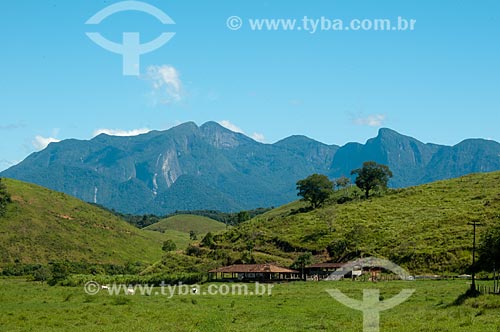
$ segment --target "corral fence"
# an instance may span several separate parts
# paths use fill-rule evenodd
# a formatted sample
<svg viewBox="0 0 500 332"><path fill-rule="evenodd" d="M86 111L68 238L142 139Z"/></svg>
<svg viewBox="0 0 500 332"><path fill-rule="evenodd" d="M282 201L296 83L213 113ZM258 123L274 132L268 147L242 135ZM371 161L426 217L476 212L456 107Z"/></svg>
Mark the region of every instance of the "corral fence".
<svg viewBox="0 0 500 332"><path fill-rule="evenodd" d="M494 286L484 285L477 285L476 287L478 291L482 294L493 294L500 295L500 286L498 285Z"/></svg>

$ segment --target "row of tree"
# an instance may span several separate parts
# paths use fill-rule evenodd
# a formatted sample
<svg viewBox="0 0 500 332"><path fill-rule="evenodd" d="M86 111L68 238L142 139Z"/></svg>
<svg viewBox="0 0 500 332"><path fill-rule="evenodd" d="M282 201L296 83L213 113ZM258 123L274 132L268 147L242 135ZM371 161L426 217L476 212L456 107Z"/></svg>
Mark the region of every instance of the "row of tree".
<svg viewBox="0 0 500 332"><path fill-rule="evenodd" d="M301 196L306 201L310 202L312 208L314 209L321 206L331 195L335 188L344 188L349 185L350 179L344 176L332 182L327 176L320 174L313 174L306 178L297 182L298 196ZM363 191L367 199L372 191L377 190L386 189L389 180L393 175L388 166L371 161L363 162L363 167L351 171L351 175L356 175L355 185Z"/></svg>
<svg viewBox="0 0 500 332"><path fill-rule="evenodd" d="M162 216L158 216L153 214L137 215L120 213L112 209L111 210L99 204L92 204L112 213L138 228L144 228L158 222L162 219L181 214L197 215L207 217L224 223L228 225L235 225L248 220L256 216L265 213L275 207L263 208L259 208L236 212L223 212L215 210L192 210L176 211L173 213Z"/></svg>

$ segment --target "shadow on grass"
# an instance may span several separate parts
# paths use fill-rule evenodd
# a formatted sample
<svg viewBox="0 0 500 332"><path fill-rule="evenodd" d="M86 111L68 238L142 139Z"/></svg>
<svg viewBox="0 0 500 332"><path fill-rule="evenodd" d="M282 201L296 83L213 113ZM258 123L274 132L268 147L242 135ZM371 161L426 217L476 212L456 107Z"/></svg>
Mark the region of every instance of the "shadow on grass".
<svg viewBox="0 0 500 332"><path fill-rule="evenodd" d="M306 213L314 210L315 209L311 206L306 206L308 207L302 207L298 209L292 209L289 213L289 215L294 215L304 213Z"/></svg>
<svg viewBox="0 0 500 332"><path fill-rule="evenodd" d="M479 291L469 288L466 292L460 295L450 304L446 307L454 306L458 306L463 304L466 300L470 298L475 298L482 294Z"/></svg>

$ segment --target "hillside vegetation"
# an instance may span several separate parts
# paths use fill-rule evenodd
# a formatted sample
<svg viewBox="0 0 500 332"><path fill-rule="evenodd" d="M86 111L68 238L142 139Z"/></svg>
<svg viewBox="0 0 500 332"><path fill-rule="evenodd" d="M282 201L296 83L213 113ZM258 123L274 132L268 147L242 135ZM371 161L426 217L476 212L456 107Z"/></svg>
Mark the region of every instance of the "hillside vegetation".
<svg viewBox="0 0 500 332"><path fill-rule="evenodd" d="M313 252L314 261L346 261L359 256L377 256L387 258L417 273L464 273L470 267L472 243L472 226L468 224L475 219L480 220L482 224L478 229L478 239L488 226L500 223L500 173L474 174L462 177L404 189L391 190L385 196L359 199L342 204L330 203L321 208L309 212L299 213L306 203L298 201L270 211L238 226L215 236L215 245L192 252L197 255L218 258L221 265L237 261L276 262L289 265L303 252Z"/></svg>
<svg viewBox="0 0 500 332"><path fill-rule="evenodd" d="M50 190L39 186L10 179L2 179L11 197L12 202L8 204L5 216L0 217L0 265L13 263L22 264L45 264L50 261L83 262L105 264L125 264L129 262L151 262L159 259L162 255L161 246L163 239L163 234L156 232L139 230L110 213L90 205L68 195Z"/></svg>

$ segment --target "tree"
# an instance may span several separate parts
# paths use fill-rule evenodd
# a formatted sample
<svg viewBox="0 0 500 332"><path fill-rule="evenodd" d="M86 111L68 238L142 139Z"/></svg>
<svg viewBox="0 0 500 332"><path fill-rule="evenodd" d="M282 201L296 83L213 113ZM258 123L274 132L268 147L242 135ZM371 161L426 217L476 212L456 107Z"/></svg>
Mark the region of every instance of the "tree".
<svg viewBox="0 0 500 332"><path fill-rule="evenodd" d="M202 246L212 248L215 246L215 242L213 234L210 232L208 232L204 237L201 242Z"/></svg>
<svg viewBox="0 0 500 332"><path fill-rule="evenodd" d="M70 268L69 263L65 262L49 262L49 266L51 278L47 280L47 283L51 286L53 286L65 279L69 276L70 272Z"/></svg>
<svg viewBox="0 0 500 332"><path fill-rule="evenodd" d="M241 223L250 219L250 215L248 211L239 211L237 215L237 222L240 223Z"/></svg>
<svg viewBox="0 0 500 332"><path fill-rule="evenodd" d="M482 269L486 271L492 271L493 269L500 270L500 225L495 226L491 227L483 234L482 239L479 245L478 252L479 253L478 266Z"/></svg>
<svg viewBox="0 0 500 332"><path fill-rule="evenodd" d="M4 216L6 212L6 210L7 204L11 202L11 197L10 195L7 191L7 189L1 178L0 179L0 217Z"/></svg>
<svg viewBox="0 0 500 332"><path fill-rule="evenodd" d="M173 251L175 251L177 247L173 240L169 239L163 242L162 250L166 252Z"/></svg>
<svg viewBox="0 0 500 332"><path fill-rule="evenodd" d="M52 274L50 268L45 266L40 266L40 267L36 269L33 273L33 280L36 281L44 282L52 278Z"/></svg>
<svg viewBox="0 0 500 332"><path fill-rule="evenodd" d="M334 180L334 187L339 191L337 192L341 192L341 196L337 196L337 203L339 204L343 204L353 199L350 195L349 190L351 180L346 176L342 176Z"/></svg>
<svg viewBox="0 0 500 332"><path fill-rule="evenodd" d="M243 252L241 255L241 256L240 260L242 264L253 264L255 263L255 259L253 256L251 251L243 251Z"/></svg>
<svg viewBox="0 0 500 332"><path fill-rule="evenodd" d="M300 180L296 183L298 192L297 196L302 196L304 200L310 202L313 209L321 206L330 196L333 192L333 183L329 180L327 176L319 174L313 174L306 178L307 179Z"/></svg>
<svg viewBox="0 0 500 332"><path fill-rule="evenodd" d="M336 188L340 190L340 189L345 188L350 184L350 179L345 176L340 176L342 177L337 178L334 183Z"/></svg>
<svg viewBox="0 0 500 332"><path fill-rule="evenodd" d="M312 261L312 256L311 252L306 252L297 257L297 258L293 264L292 263L292 268L295 269L301 269L302 278L305 278L304 270L305 266L310 265Z"/></svg>
<svg viewBox="0 0 500 332"><path fill-rule="evenodd" d="M377 163L373 161L368 161L363 163L363 167L358 169L352 170L350 175L357 175L355 182L358 187L365 192L365 197L368 198L370 190L379 189L386 189L389 180L393 175L391 171L388 166Z"/></svg>
<svg viewBox="0 0 500 332"><path fill-rule="evenodd" d="M190 240L197 240L197 236L195 232L196 231L191 230L189 233Z"/></svg>

